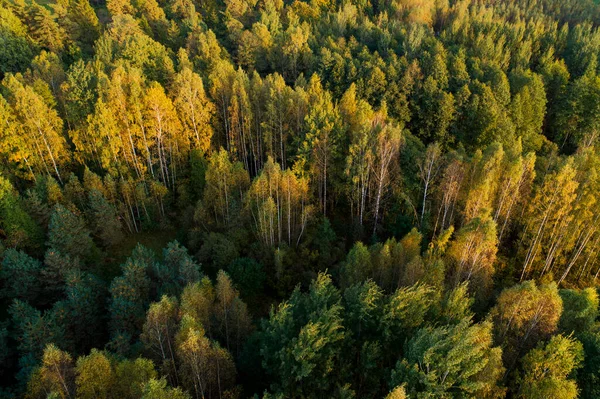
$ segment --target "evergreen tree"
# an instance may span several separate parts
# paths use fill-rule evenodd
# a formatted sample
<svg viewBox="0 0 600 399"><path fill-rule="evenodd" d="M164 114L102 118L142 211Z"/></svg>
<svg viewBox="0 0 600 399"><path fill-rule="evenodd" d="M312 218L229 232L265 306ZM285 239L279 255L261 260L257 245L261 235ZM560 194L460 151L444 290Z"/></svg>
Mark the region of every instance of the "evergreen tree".
<svg viewBox="0 0 600 399"><path fill-rule="evenodd" d="M47 245L63 254L78 258L82 260L90 260L94 255L95 246L90 236L90 232L87 228L82 218L62 205L59 204L55 206L50 219Z"/></svg>
<svg viewBox="0 0 600 399"><path fill-rule="evenodd" d="M41 293L42 289L40 282L42 267L41 263L37 260L20 251L13 249L9 249L4 252L0 270L0 278L3 284L0 293L4 298L13 299L18 299L35 303Z"/></svg>

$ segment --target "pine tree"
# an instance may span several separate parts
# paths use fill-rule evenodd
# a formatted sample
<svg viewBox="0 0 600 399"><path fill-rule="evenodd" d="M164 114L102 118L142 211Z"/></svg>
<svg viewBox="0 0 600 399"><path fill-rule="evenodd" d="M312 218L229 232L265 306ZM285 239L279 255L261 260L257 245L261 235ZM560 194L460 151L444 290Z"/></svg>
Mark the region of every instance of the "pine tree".
<svg viewBox="0 0 600 399"><path fill-rule="evenodd" d="M3 282L3 286L0 292L3 298L24 300L33 303L35 303L41 293L40 276L42 269L41 263L37 260L29 256L24 252L13 249L9 249L4 252L0 270L0 278Z"/></svg>
<svg viewBox="0 0 600 399"><path fill-rule="evenodd" d="M127 341L131 339L140 332L144 322L145 314L145 309L149 302L150 281L146 271L149 265L139 259L129 259L122 267L123 275L115 278L111 284L110 289L111 297L109 307L110 319L110 331L113 339L123 339Z"/></svg>
<svg viewBox="0 0 600 399"><path fill-rule="evenodd" d="M62 205L58 204L54 208L50 220L48 238L48 247L52 248L66 255L83 260L83 261L91 259L94 255L95 247L90 235L90 231L86 227L83 219L66 208Z"/></svg>
<svg viewBox="0 0 600 399"><path fill-rule="evenodd" d="M39 247L42 236L42 231L31 216L26 210L18 193L4 177L0 176L0 228L5 238L3 238L4 245L9 247L33 249Z"/></svg>
<svg viewBox="0 0 600 399"><path fill-rule="evenodd" d="M91 190L88 195L88 205L90 208L90 218L91 224L94 228L93 234L101 240L103 244L109 247L120 243L123 238L122 226L116 211L113 206L109 203L101 192L97 190Z"/></svg>

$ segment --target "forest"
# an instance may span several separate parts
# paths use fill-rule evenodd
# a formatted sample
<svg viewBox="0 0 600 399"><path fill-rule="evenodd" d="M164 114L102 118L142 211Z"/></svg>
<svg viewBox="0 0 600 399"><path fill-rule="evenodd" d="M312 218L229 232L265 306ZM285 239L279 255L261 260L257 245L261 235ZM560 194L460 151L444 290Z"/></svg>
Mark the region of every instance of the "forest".
<svg viewBox="0 0 600 399"><path fill-rule="evenodd" d="M0 399L264 399L305 398L374 399L479 398L543 399L600 398L600 4L595 0L0 0Z"/></svg>

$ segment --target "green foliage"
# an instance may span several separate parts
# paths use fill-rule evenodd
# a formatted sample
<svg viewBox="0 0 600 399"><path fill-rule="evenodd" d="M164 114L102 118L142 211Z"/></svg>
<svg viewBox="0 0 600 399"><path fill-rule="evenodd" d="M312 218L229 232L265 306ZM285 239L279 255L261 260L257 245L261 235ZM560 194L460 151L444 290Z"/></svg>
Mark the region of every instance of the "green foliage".
<svg viewBox="0 0 600 399"><path fill-rule="evenodd" d="M443 327L422 329L407 343L405 359L398 362L392 374L392 382L394 386L406 383L406 389L410 395L420 396L429 395L444 397L454 394L461 396L494 397L502 393L502 389L497 385L503 373L500 348L492 346L492 327L490 323L472 325L470 319L464 319L454 327Z"/></svg>
<svg viewBox="0 0 600 399"><path fill-rule="evenodd" d="M145 315L145 310L149 300L150 281L146 274L146 270L148 266L142 259L129 259L122 267L123 275L114 279L110 287L111 298L109 308L111 318L110 329L114 339L125 334L130 338L140 331Z"/></svg>
<svg viewBox="0 0 600 399"><path fill-rule="evenodd" d="M583 356L583 347L577 340L557 335L551 339L548 343L530 351L523 359L523 376L517 381L520 387L517 394L518 398L545 398L549 397L572 398L578 397L578 391L576 382L567 378L571 373L580 366Z"/></svg>
<svg viewBox="0 0 600 399"><path fill-rule="evenodd" d="M178 388L172 388L167 386L166 380L162 379L161 380L151 379L144 386L141 398L144 399L187 399L191 396L189 395Z"/></svg>
<svg viewBox="0 0 600 399"><path fill-rule="evenodd" d="M9 313L12 319L13 326L19 341L17 348L22 356L32 355L36 358L40 357L46 345L55 342L65 342L64 337L64 329L61 323L61 315L51 311L42 312L19 300L14 300L9 309Z"/></svg>
<svg viewBox="0 0 600 399"><path fill-rule="evenodd" d="M109 203L102 193L97 190L93 190L89 192L88 199L88 205L90 208L90 214L91 226L94 226L93 232L94 236L98 237L103 244L109 247L118 244L123 238L121 221L119 221L116 209Z"/></svg>
<svg viewBox="0 0 600 399"><path fill-rule="evenodd" d="M261 340L261 351L263 366L276 380L271 388L275 391L290 396L305 395L311 393L315 395L331 393L335 388L336 365L341 354L341 347L345 334L341 317L340 294L332 284L330 277L321 273L310 287L309 293L303 295L297 289L289 300L279 305L277 309L271 309L269 320L264 322Z"/></svg>
<svg viewBox="0 0 600 399"><path fill-rule="evenodd" d="M499 2L413 0L381 1L179 0L62 0L53 2L3 1L0 5L0 386L11 385L0 396L66 398L178 398L303 397L307 398L598 397L599 328L597 286L600 241L599 71L600 41L600 5L594 0L550 0Z"/></svg>
<svg viewBox="0 0 600 399"><path fill-rule="evenodd" d="M9 72L18 72L24 70L34 57L34 46L27 34L27 28L17 16L8 8L4 7L0 7L0 35L0 73L3 75Z"/></svg>
<svg viewBox="0 0 600 399"><path fill-rule="evenodd" d="M48 238L47 246L67 255L78 258L84 261L89 260L94 256L95 246L90 236L90 232L87 228L83 219L66 208L63 205L57 204L54 209L50 218Z"/></svg>
<svg viewBox="0 0 600 399"><path fill-rule="evenodd" d="M245 297L254 297L260 295L263 291L266 276L263 265L251 258L239 258L230 263L227 270L232 280L241 293Z"/></svg>
<svg viewBox="0 0 600 399"><path fill-rule="evenodd" d="M505 289L500 295L495 306L490 312L490 316L494 324L494 331L495 341L503 345L504 357L507 368L512 368L523 353L534 347L539 340L547 339L556 331L562 310L562 301L555 284L537 286L534 281L527 281L511 288Z"/></svg>
<svg viewBox="0 0 600 399"><path fill-rule="evenodd" d="M3 241L5 245L12 247L33 249L34 250L40 246L42 239L42 233L31 216L27 213L22 204L18 194L4 177L0 176L0 229L3 233Z"/></svg>
<svg viewBox="0 0 600 399"><path fill-rule="evenodd" d="M179 293L186 285L194 283L201 280L202 274L199 264L193 260L191 256L187 253L187 249L181 246L176 240L169 243L163 251L163 257L165 269L169 275L164 277L166 286L160 291L168 293Z"/></svg>
<svg viewBox="0 0 600 399"><path fill-rule="evenodd" d="M3 253L3 258L0 270L0 278L4 284L0 291L1 295L5 298L24 300L34 302L41 293L42 289L40 282L42 266L40 262L21 251L13 249L9 249Z"/></svg>
<svg viewBox="0 0 600 399"><path fill-rule="evenodd" d="M574 334L577 336L590 332L595 325L598 314L598 309L599 303L597 290L590 288L579 291L573 290L560 290L559 293L562 299L563 305L563 311L559 323L559 329L566 335Z"/></svg>

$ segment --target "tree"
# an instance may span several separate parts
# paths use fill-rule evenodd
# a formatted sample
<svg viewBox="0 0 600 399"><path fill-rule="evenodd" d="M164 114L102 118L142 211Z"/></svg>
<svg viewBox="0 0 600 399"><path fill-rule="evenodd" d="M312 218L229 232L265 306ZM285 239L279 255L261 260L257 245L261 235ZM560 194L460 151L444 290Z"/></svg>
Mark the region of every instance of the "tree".
<svg viewBox="0 0 600 399"><path fill-rule="evenodd" d="M119 362L115 368L115 375L113 392L114 396L126 399L137 399L141 397L144 387L149 381L158 378L152 361L141 357L134 360L125 359Z"/></svg>
<svg viewBox="0 0 600 399"><path fill-rule="evenodd" d="M448 163L439 182L439 186L437 191L440 195L437 199L437 212L435 224L433 230L434 237L438 232L442 232L453 226L456 207L461 191L462 182L465 177L465 167L464 162L460 159L451 159Z"/></svg>
<svg viewBox="0 0 600 399"><path fill-rule="evenodd" d="M542 77L529 71L525 73L516 72L511 77L511 89L513 92L510 107L511 118L514 122L517 137L521 137L525 151L537 151L541 148L545 138L541 133L545 115L547 98Z"/></svg>
<svg viewBox="0 0 600 399"><path fill-rule="evenodd" d="M331 177L336 171L336 162L340 155L340 123L338 111L334 107L331 94L323 89L321 82L316 74L310 79L308 93L312 106L305 118L305 123L307 131L305 138L301 146L299 161L303 167L307 167L316 178L317 190L323 215L327 216L327 203L332 200L328 196L328 190L332 184Z"/></svg>
<svg viewBox="0 0 600 399"><path fill-rule="evenodd" d="M503 164L504 172L501 174L496 197L493 206L494 209L493 216L498 228L498 241L501 242L504 235L510 231L511 223L515 218L515 214L522 209L529 196L533 180L535 176L534 167L536 158L533 153L529 153L524 156L520 154L516 156L507 150Z"/></svg>
<svg viewBox="0 0 600 399"><path fill-rule="evenodd" d="M596 142L598 135L599 111L597 107L598 97L600 94L600 78L596 73L593 68L589 68L583 75L570 83L564 90L562 101L559 102L564 105L556 111L556 116L554 128L557 143L560 147L568 150L572 150L579 146L587 147Z"/></svg>
<svg viewBox="0 0 600 399"><path fill-rule="evenodd" d="M69 255L65 255L51 248L46 251L44 258L44 266L41 272L42 279L46 282L44 289L46 295L43 297L51 300L55 300L62 296L68 276L73 272L78 272L81 268L80 262L78 258L73 258Z"/></svg>
<svg viewBox="0 0 600 399"><path fill-rule="evenodd" d="M193 147L201 151L202 154L209 154L211 147L211 141L213 133L211 122L215 109L214 104L210 101L206 95L201 77L195 73L188 67L185 67L175 76L172 90L172 94L174 98L174 104L179 114L179 117L191 137L188 138L190 143L194 143Z"/></svg>
<svg viewBox="0 0 600 399"><path fill-rule="evenodd" d="M174 388L168 387L165 378L158 380L154 379L150 379L144 386L142 394L141 399L188 399L191 397L179 388Z"/></svg>
<svg viewBox="0 0 600 399"><path fill-rule="evenodd" d="M66 255L77 257L83 261L91 259L94 254L95 246L90 236L90 232L87 228L82 218L58 203L54 208L50 221L48 237L48 246Z"/></svg>
<svg viewBox="0 0 600 399"><path fill-rule="evenodd" d="M217 275L215 287L215 293L216 301L214 305L214 314L216 321L216 331L221 340L225 342L226 348L238 357L243 344L251 329L251 323L246 304L239 298L239 293L233 286L231 279L222 269Z"/></svg>
<svg viewBox="0 0 600 399"><path fill-rule="evenodd" d="M64 289L65 299L54 304L54 311L62 313L65 319L62 324L66 330L65 335L66 340L72 342L76 353L87 353L92 347L105 338L105 318L106 288L101 280L92 274L75 270L65 273L65 285Z"/></svg>
<svg viewBox="0 0 600 399"><path fill-rule="evenodd" d="M0 278L3 282L3 286L0 292L3 298L24 300L34 303L41 293L41 287L39 283L41 274L42 266L40 262L24 253L11 248L4 252L0 270Z"/></svg>
<svg viewBox="0 0 600 399"><path fill-rule="evenodd" d="M191 315L184 315L177 338L178 344L178 354L181 364L181 372L183 381L195 394L196 398L212 397L215 393L220 397L234 384L236 371L231 355L216 343L212 342L204 336L204 331L201 325Z"/></svg>
<svg viewBox="0 0 600 399"><path fill-rule="evenodd" d="M387 399L406 399L406 395L405 390L403 386L400 386L395 388L384 398Z"/></svg>
<svg viewBox="0 0 600 399"><path fill-rule="evenodd" d="M90 225L93 226L93 234L101 240L108 247L116 245L123 239L122 226L116 210L112 204L110 204L101 192L97 190L91 190L88 195L88 205L90 208Z"/></svg>
<svg viewBox="0 0 600 399"><path fill-rule="evenodd" d="M249 178L248 174L240 163L231 163L228 153L222 148L219 152L215 152L210 158L208 168L206 172L206 186L204 191L203 204L208 214L207 216L224 225L228 225L233 217L236 206L242 203L243 190L249 185Z"/></svg>
<svg viewBox="0 0 600 399"><path fill-rule="evenodd" d="M574 370L580 367L583 357L583 346L576 340L558 335L551 338L547 344L541 343L538 347L529 352L523 359L523 375L517 380L516 398L539 398L558 397L568 399L578 397L578 391L576 382L567 378Z"/></svg>
<svg viewBox="0 0 600 399"><path fill-rule="evenodd" d="M94 53L94 44L99 37L101 32L101 26L94 10L88 0L69 0L66 9L66 18L60 22L65 28L65 30L71 39L78 44L84 54L91 55Z"/></svg>
<svg viewBox="0 0 600 399"><path fill-rule="evenodd" d="M345 290L343 300L344 310L344 327L348 335L344 340L349 346L341 363L350 366L343 371L346 375L343 380L350 382L357 395L368 395L374 392L379 392L387 377L386 358L381 338L382 334L382 327L381 322L385 300L383 292L371 279L352 286Z"/></svg>
<svg viewBox="0 0 600 399"><path fill-rule="evenodd" d="M416 135L425 142L437 142L445 145L453 140L453 137L448 133L456 113L454 96L450 93L445 92L438 81L432 76L428 76L422 85L420 93L415 102L416 111L413 111L416 117ZM440 65L444 65L444 60L435 59Z"/></svg>
<svg viewBox="0 0 600 399"><path fill-rule="evenodd" d="M486 218L486 212L491 212L494 196L497 189L502 169L502 161L505 155L504 147L496 142L486 146L484 151L476 151L471 160L472 167L469 174L466 176L469 180L464 208L464 219L463 223L468 223L475 217Z"/></svg>
<svg viewBox="0 0 600 399"><path fill-rule="evenodd" d="M376 234L380 211L385 200L384 196L386 193L391 173L390 168L394 159L398 153L401 144L402 136L402 128L398 126L379 125L375 150L375 161L373 167L374 178L373 181L375 186L372 205L374 218L373 226L373 233Z"/></svg>
<svg viewBox="0 0 600 399"><path fill-rule="evenodd" d="M563 304L563 311L559 323L559 329L566 335L574 333L577 337L592 330L595 325L596 320L598 316L599 300L597 291L592 288L587 288L580 291L571 289L564 289L559 291Z"/></svg>
<svg viewBox="0 0 600 399"><path fill-rule="evenodd" d="M371 254L366 246L362 242L357 242L350 250L342 267L341 274L341 279L343 286L348 287L362 282L373 275L371 260Z"/></svg>
<svg viewBox="0 0 600 399"><path fill-rule="evenodd" d="M572 159L569 158L555 171L546 175L543 185L539 187L532 199L525 215L526 227L522 233L522 243L521 252L523 260L523 269L521 275L521 280L535 272L542 275L551 270L554 263L561 253L563 248L565 235L569 229L565 228L573 216L570 211L577 192L578 183L575 179L575 172Z"/></svg>
<svg viewBox="0 0 600 399"><path fill-rule="evenodd" d="M130 339L140 331L144 323L145 311L147 305L149 301L150 281L146 273L148 267L147 263L140 259L128 259L122 267L123 275L115 278L112 282L110 288L111 299L109 305L109 312L111 317L110 324L111 335L114 339L123 336Z"/></svg>
<svg viewBox="0 0 600 399"><path fill-rule="evenodd" d="M179 294L186 285L200 281L202 277L201 267L188 253L186 248L180 245L177 241L174 241L169 243L165 249L163 249L163 257L165 268L172 277L170 281L171 285L175 285L175 289L170 290L174 294Z"/></svg>
<svg viewBox="0 0 600 399"><path fill-rule="evenodd" d="M421 210L420 226L423 228L423 220L425 215L427 196L431 186L434 182L439 170L440 166L439 164L441 155L440 147L438 143L433 143L428 146L422 161L419 164L419 176L423 182L423 198Z"/></svg>
<svg viewBox="0 0 600 399"><path fill-rule="evenodd" d="M178 305L176 299L165 296L163 296L159 302L152 303L149 308L140 338L146 348L153 356L161 366L162 374L167 376L174 386L178 380L176 369L175 356L175 340L176 328L178 320Z"/></svg>
<svg viewBox="0 0 600 399"><path fill-rule="evenodd" d="M494 341L503 346L504 363L509 371L514 367L516 362L522 353L534 347L539 340L547 339L556 331L562 310L562 302L555 283L538 286L532 281L528 281L504 290L498 298L496 306L491 310L489 316L494 324Z"/></svg>
<svg viewBox="0 0 600 399"><path fill-rule="evenodd" d="M20 248L34 249L39 246L42 236L42 232L33 219L26 210L18 193L12 186L8 180L0 175L0 227L5 237L3 240L5 246Z"/></svg>
<svg viewBox="0 0 600 399"><path fill-rule="evenodd" d="M209 379L208 366L210 350L210 341L205 336L201 326L195 330L191 324L196 322L191 315L185 315L182 320L180 332L178 334L178 344L177 351L181 364L181 372L183 383L189 387L193 387L196 398L203 398L209 391Z"/></svg>
<svg viewBox="0 0 600 399"><path fill-rule="evenodd" d="M53 342L65 342L64 337L64 329L56 313L51 311L47 311L43 313L24 302L18 300L14 300L9 309L9 311L16 334L19 338L17 348L23 357L32 356L36 360L41 357L47 345Z"/></svg>
<svg viewBox="0 0 600 399"><path fill-rule="evenodd" d="M407 338L411 336L418 329L426 325L426 321L433 305L437 300L435 291L430 287L420 284L415 284L414 286L401 288L391 295L384 307L384 311L382 319L383 327L383 333L386 345L391 350L399 351Z"/></svg>
<svg viewBox="0 0 600 399"><path fill-rule="evenodd" d="M473 317L473 312L471 311L471 307L474 301L468 294L468 283L464 283L451 290L447 291L442 299L439 317L444 324L456 324L465 319Z"/></svg>
<svg viewBox="0 0 600 399"><path fill-rule="evenodd" d="M257 297L263 293L264 285L267 276L262 264L251 258L242 257L235 260L228 267L227 272L237 289L239 289L241 295L244 299Z"/></svg>
<svg viewBox="0 0 600 399"><path fill-rule="evenodd" d="M277 309L272 309L268 320L263 323L263 331L261 337L261 352L263 368L274 378L271 389L286 396L296 396L311 393L322 396L336 389L335 367L342 352L341 346L346 335L341 318L340 294L333 285L329 276L322 274L312 283L308 294L301 294L297 288L290 299L280 304Z"/></svg>
<svg viewBox="0 0 600 399"><path fill-rule="evenodd" d="M117 174L125 170L124 160L120 159L127 150L120 136L118 120L109 104L106 103L99 97L95 104L93 113L86 114L87 126L81 128L72 132L71 136L76 148L76 155L82 163L93 162L97 164L110 173Z"/></svg>
<svg viewBox="0 0 600 399"><path fill-rule="evenodd" d="M496 97L490 85L476 81L469 86L471 92L462 114L464 118L459 125L461 141L466 145L483 146L496 142L504 144L511 144L516 138L514 132L515 129L502 104ZM502 80L507 80L504 74Z"/></svg>
<svg viewBox="0 0 600 399"><path fill-rule="evenodd" d="M182 160L186 158L190 148L189 139L182 134L182 127L179 118L171 101L164 92L162 86L155 82L148 88L144 99L145 103L145 119L147 136L147 140L151 142L150 147L146 149L148 157L151 161L150 169L153 167L153 160L158 159L159 175L163 184L174 188L178 172L177 170Z"/></svg>
<svg viewBox="0 0 600 399"><path fill-rule="evenodd" d="M583 345L584 362L582 364L582 368L577 374L577 384L581 389L580 396L583 398L593 398L597 396L599 391L598 386L599 375L598 374L598 365L600 361L600 334L595 331L582 334L579 339Z"/></svg>
<svg viewBox="0 0 600 399"><path fill-rule="evenodd" d="M356 84L351 84L349 89L345 92L340 101L339 107L342 120L350 136L350 143L347 156L345 173L349 178L351 186L349 194L352 208L352 215L358 218L359 225L362 225L368 205L367 201L374 157L373 150L374 132L372 128L373 110L367 102L356 97Z"/></svg>
<svg viewBox="0 0 600 399"><path fill-rule="evenodd" d="M26 8L26 24L28 28L30 36L42 47L58 54L65 46L66 36L64 30L56 20L57 15L52 13L45 7L36 3L31 3Z"/></svg>
<svg viewBox="0 0 600 399"><path fill-rule="evenodd" d="M33 58L34 54L33 48L34 44L27 34L27 27L9 7L0 7L0 40L1 44L0 49L0 73L4 75L11 72L14 73L25 70Z"/></svg>
<svg viewBox="0 0 600 399"><path fill-rule="evenodd" d="M235 243L229 240L224 234L212 232L205 237L204 242L197 255L199 260L206 264L211 261L212 267L215 271L227 268L233 261L239 257L239 251Z"/></svg>
<svg viewBox="0 0 600 399"><path fill-rule="evenodd" d="M10 75L3 83L10 94L7 99L15 115L21 142L21 149L18 162L23 162L30 165L29 170L35 169L35 173L39 173L56 176L58 180L62 183L60 168L69 161L66 141L62 134L63 123L55 109L47 105L39 94L35 92L31 86L24 85L14 76Z"/></svg>
<svg viewBox="0 0 600 399"><path fill-rule="evenodd" d="M116 377L110 360L103 352L93 349L90 354L77 359L75 371L76 375L75 381L77 389L77 397L84 399L94 399L92 398L105 399L110 398L114 391L115 379Z"/></svg>
<svg viewBox="0 0 600 399"><path fill-rule="evenodd" d="M75 382L72 358L68 353L61 350L53 344L50 344L45 347L41 365L32 375L28 385L28 391L34 397L42 393L48 392L57 394L62 399L74 398Z"/></svg>
<svg viewBox="0 0 600 399"><path fill-rule="evenodd" d="M281 171L279 165L269 156L261 172L253 181L245 197L246 207L250 214L257 235L265 245L272 246L285 242L289 245L298 245L304 233L313 209L309 202L309 188L308 179L297 176L292 170Z"/></svg>
<svg viewBox="0 0 600 399"><path fill-rule="evenodd" d="M289 25L285 32L279 36L281 40L280 46L282 59L282 69L287 73L286 75L292 80L296 79L299 73L308 62L309 57L312 55L311 50L308 44L308 40L310 33L310 27L306 22L300 23L300 18L296 15L292 13L289 17Z"/></svg>
<svg viewBox="0 0 600 399"><path fill-rule="evenodd" d="M471 220L457 232L447 251L450 268L456 286L464 281L472 283L471 289L475 290L479 296L485 297L488 289L491 285L494 272L494 264L496 259L497 247L498 243L495 223L488 214Z"/></svg>
<svg viewBox="0 0 600 399"><path fill-rule="evenodd" d="M66 75L66 79L61 85L62 98L63 98L66 120L71 130L70 135L77 147L81 147L81 143L86 142L92 146L94 142L93 137L85 136L88 132L84 129L84 125L89 116L93 111L97 100L99 96L98 76L91 63L87 63L83 60L79 59L72 64L67 71Z"/></svg>
<svg viewBox="0 0 600 399"><path fill-rule="evenodd" d="M386 299L382 290L371 280L367 280L346 288L344 292L344 302L345 314L344 323L347 330L353 334L354 338L359 342L371 339L378 338L381 332L381 322L384 310L384 304Z"/></svg>
<svg viewBox="0 0 600 399"><path fill-rule="evenodd" d="M494 398L503 394L503 389L497 385L504 371L501 358L502 352L499 347L493 347L491 323L472 324L470 319L463 319L457 326L421 329L407 344L406 359L398 361L395 369L392 373L392 383L394 387L406 382L405 388L409 395L419 395L435 394L443 397L457 395L474 396L484 398Z"/></svg>

